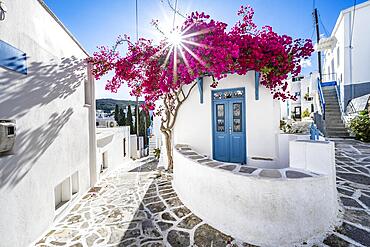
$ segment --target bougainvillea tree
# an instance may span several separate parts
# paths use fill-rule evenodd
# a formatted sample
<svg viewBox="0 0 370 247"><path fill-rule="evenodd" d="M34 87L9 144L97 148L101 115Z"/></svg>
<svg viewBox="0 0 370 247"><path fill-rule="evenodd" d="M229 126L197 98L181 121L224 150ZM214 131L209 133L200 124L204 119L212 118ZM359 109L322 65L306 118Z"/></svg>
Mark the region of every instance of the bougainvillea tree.
<svg viewBox="0 0 370 247"><path fill-rule="evenodd" d="M116 93L122 84L127 83L133 96L144 97L146 109L155 110L157 115L161 116L161 130L164 135L168 161L169 170L173 169L172 149L172 138L173 130L180 107L189 96L196 84L196 79L205 76L213 77L213 83L209 86L217 88L217 81L225 77L229 72L243 75L252 70L260 72L260 83L270 90L273 98L284 100L295 97L287 91L287 83L283 81L290 75L297 76L301 71L300 61L309 57L313 51L312 41L299 39L293 40L290 36L276 34L269 25L259 29L252 20L254 13L252 8L242 6L238 13L241 18L229 31L226 24L212 19L206 14L196 12L188 15L181 27L173 29L171 33L164 35L162 40L156 44L151 40L142 38L133 43L128 36L120 37L113 48L102 47L89 59L93 66L93 73L97 80L109 72L113 71L115 75L106 83L106 89ZM116 48L123 43L127 44L127 53L121 56ZM158 29L159 25L157 21L153 21L153 26Z"/></svg>

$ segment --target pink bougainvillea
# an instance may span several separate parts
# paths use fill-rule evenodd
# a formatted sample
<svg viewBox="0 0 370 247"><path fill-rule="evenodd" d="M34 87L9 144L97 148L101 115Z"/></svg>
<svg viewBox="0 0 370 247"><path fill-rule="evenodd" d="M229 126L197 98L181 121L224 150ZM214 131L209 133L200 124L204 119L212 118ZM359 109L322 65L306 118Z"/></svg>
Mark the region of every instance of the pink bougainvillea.
<svg viewBox="0 0 370 247"><path fill-rule="evenodd" d="M300 61L309 57L313 51L312 41L300 39L294 40L286 35L280 35L273 31L272 27L266 26L258 29L253 20L254 12L252 8L242 6L238 12L241 19L228 31L225 23L211 19L208 14L195 12L190 14L184 22L179 31L182 35L181 44L173 45L165 38L158 44L154 44L152 40L140 38L138 42L132 42L128 36L119 37L114 48L101 47L90 59L94 66L94 74L97 80L110 71L114 72L113 78L107 82L106 89L115 93L124 82L132 89L131 94L137 96L143 96L148 107L152 109L155 101L159 99L165 93L177 91L181 86L194 83L196 78L207 75L215 77L214 83L210 86L217 86L217 80L225 77L227 73L246 74L250 69L261 73L261 84L271 90L274 98L283 99L294 98L287 90L287 86L284 80L289 74L298 75L301 70ZM128 52L122 57L115 49L117 45L124 42L128 44Z"/></svg>
<svg viewBox="0 0 370 247"><path fill-rule="evenodd" d="M131 91L131 95L145 97L145 108L154 110L156 101L161 100L163 104L157 108L157 114L161 114L162 118L161 129L165 136L169 166L172 167L171 138L173 128L179 108L188 97L195 84L196 79L203 76L210 76L214 79L210 87L217 87L217 81L230 73L243 75L252 70L260 72L260 83L271 91L273 98L284 100L295 97L287 91L287 85L284 81L290 73L294 76L299 74L301 70L300 61L309 57L313 51L312 40L294 39L286 35L279 35L269 26L258 28L253 21L254 12L252 8L241 6L238 15L242 18L227 31L227 24L212 19L204 13L193 12L189 15L180 28L174 30L155 45L152 40L140 38L137 42L132 42L128 36L119 37L113 48L101 47L89 60L93 65L93 73L97 80L109 72L113 72L113 77L106 83L106 89L115 93L123 83L127 83ZM123 43L127 43L127 53L121 56L117 51L117 46ZM154 27L158 29L158 21L153 21Z"/></svg>

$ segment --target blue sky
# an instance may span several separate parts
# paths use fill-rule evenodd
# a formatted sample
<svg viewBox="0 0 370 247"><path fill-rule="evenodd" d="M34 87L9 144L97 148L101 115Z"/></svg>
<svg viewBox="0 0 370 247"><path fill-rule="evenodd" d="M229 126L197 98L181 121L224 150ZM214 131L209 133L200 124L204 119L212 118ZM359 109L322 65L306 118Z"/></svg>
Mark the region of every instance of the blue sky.
<svg viewBox="0 0 370 247"><path fill-rule="evenodd" d="M44 0L50 8L73 34L87 51L91 54L95 51L97 46L104 45L113 45L118 35L125 34L135 37L135 0L62 0ZM181 12L186 14L195 11L204 11L213 18L228 23L231 27L238 19L236 13L241 5L251 5L255 11L255 21L258 26L271 25L276 32L289 35L295 38L311 38L315 40L312 14L313 0L252 0L248 1L228 0L178 0L178 6ZM158 19L163 27L172 25L172 12L167 6L167 0L138 0L139 26L139 36L149 38L156 38L156 34L150 24L151 19ZM330 35L341 10L353 6L354 0L316 0L315 5L318 9L321 21L320 26L320 34ZM118 93L114 94L104 90L105 81L101 80L96 83L96 98L107 98L126 99L130 98L127 87L121 87ZM307 73L316 70L316 53L313 53L311 67L306 67L303 72ZM181 22L182 18L177 16L177 21ZM357 0L358 4L366 1Z"/></svg>

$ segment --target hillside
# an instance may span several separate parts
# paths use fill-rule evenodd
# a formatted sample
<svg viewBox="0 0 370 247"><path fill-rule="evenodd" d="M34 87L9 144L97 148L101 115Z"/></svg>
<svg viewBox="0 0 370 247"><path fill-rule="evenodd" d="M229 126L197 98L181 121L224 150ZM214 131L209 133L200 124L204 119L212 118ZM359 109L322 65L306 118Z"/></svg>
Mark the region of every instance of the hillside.
<svg viewBox="0 0 370 247"><path fill-rule="evenodd" d="M134 107L136 105L136 101L126 100L107 99L97 99L96 102L96 109L99 110L103 110L109 112L115 109L116 104L121 108L126 108L130 103L131 107ZM139 101L139 105L144 103L143 101Z"/></svg>

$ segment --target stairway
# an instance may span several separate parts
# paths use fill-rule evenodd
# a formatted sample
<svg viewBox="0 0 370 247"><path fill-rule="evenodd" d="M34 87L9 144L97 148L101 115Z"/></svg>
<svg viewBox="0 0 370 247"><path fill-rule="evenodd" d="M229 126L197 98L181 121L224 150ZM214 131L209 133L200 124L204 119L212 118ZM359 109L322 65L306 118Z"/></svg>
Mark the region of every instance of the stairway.
<svg viewBox="0 0 370 247"><path fill-rule="evenodd" d="M326 135L329 137L340 137L344 138L349 137L349 133L346 128L341 117L341 112L340 107L338 102L337 93L335 87L336 86L329 86L327 87L323 87L322 89L326 105L325 108L325 115L326 131Z"/></svg>

